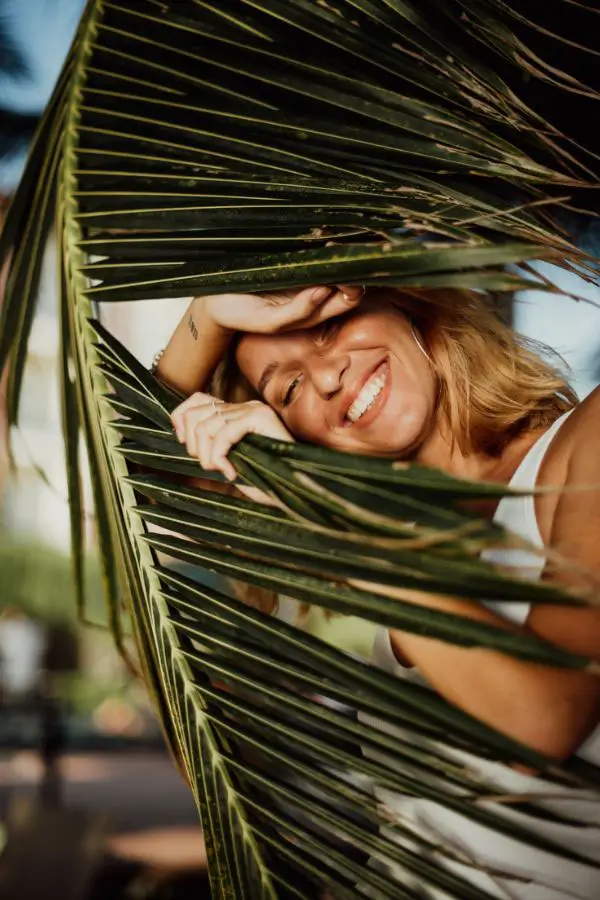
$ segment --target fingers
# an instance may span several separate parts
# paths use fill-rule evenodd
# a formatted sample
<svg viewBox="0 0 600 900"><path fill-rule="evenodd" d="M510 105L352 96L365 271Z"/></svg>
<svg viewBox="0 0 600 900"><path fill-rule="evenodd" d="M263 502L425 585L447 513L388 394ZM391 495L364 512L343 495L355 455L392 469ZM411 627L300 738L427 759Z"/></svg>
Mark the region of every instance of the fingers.
<svg viewBox="0 0 600 900"><path fill-rule="evenodd" d="M292 440L291 436L281 421L270 407L258 401L239 404L230 404L219 401L207 394L196 393L179 406L171 416L179 441L185 444L189 455L199 460L202 468L208 471L220 471L230 481L237 477L236 469L228 458L231 448L251 432L282 440Z"/></svg>
<svg viewBox="0 0 600 900"><path fill-rule="evenodd" d="M206 443L203 447L205 455L202 461L203 468L208 470L221 471L228 480L233 480L238 476L235 468L228 458L228 454L234 445L244 438L247 434L256 432L251 413L242 413L241 415L236 413L226 417L225 422L212 435L208 435Z"/></svg>
<svg viewBox="0 0 600 900"><path fill-rule="evenodd" d="M332 288L322 285L309 287L298 291L282 291L278 293L262 295L268 304L268 315L265 319L265 329L270 332L275 333L285 329L298 328L332 294Z"/></svg>
<svg viewBox="0 0 600 900"><path fill-rule="evenodd" d="M227 405L209 417L193 418L193 413L189 414L188 422L191 431L187 443L188 453L198 459L203 469L210 471L220 471L230 480L235 479L237 472L227 456L232 447L236 443L252 430L251 416L245 408L248 404Z"/></svg>
<svg viewBox="0 0 600 900"><path fill-rule="evenodd" d="M292 437L278 417L271 408L259 401L251 401L243 404L228 406L223 417L225 421L221 428L215 431L213 437L210 458L207 462L207 468L221 471L229 479L237 477L235 469L227 457L232 447L249 434L258 434L276 439L290 441Z"/></svg>
<svg viewBox="0 0 600 900"><path fill-rule="evenodd" d="M298 306L295 310L295 317L287 316L287 320L279 325L277 330L283 332L303 328L310 328L332 317L345 314L357 306L363 298L365 291L364 286L339 286L306 289L299 293L297 298Z"/></svg>
<svg viewBox="0 0 600 900"><path fill-rule="evenodd" d="M259 488L249 485L237 484L234 489L238 491L244 496L254 502L269 506L276 507L280 505L277 501Z"/></svg>
<svg viewBox="0 0 600 900"><path fill-rule="evenodd" d="M228 410L235 408L223 403L208 395L198 393L189 398L174 411L172 418L176 433L180 442L184 444L189 455L197 459L204 470L214 470L218 468L212 465L213 447L213 441L218 432L225 428L233 416L239 415ZM218 467L227 478L236 476L235 470L232 464L226 459L226 464Z"/></svg>
<svg viewBox="0 0 600 900"><path fill-rule="evenodd" d="M194 411L200 415L201 413L206 417L215 413L215 406L223 402L208 394L200 392L195 392L179 405L171 414L171 419L178 438L181 441L186 432L186 417L189 412Z"/></svg>
<svg viewBox="0 0 600 900"><path fill-rule="evenodd" d="M342 285L330 286L320 285L303 289L294 294L289 291L283 291L279 294L265 295L270 305L267 329L272 332L287 331L311 326L333 316L347 312L359 303L364 294L364 288L360 286Z"/></svg>
<svg viewBox="0 0 600 900"><path fill-rule="evenodd" d="M311 327L333 317L343 315L349 312L359 304L363 297L365 292L363 286L339 286L338 290L333 292L315 311L309 320L303 323L302 327Z"/></svg>
<svg viewBox="0 0 600 900"><path fill-rule="evenodd" d="M337 285L338 289L342 294L344 298L348 303L357 304L363 299L366 289L364 285Z"/></svg>
<svg viewBox="0 0 600 900"><path fill-rule="evenodd" d="M206 393L196 392L189 397L174 410L171 417L178 440L185 445L189 455L199 460L202 466L206 468L204 463L210 459L210 447L209 438L221 425L218 420L222 413L220 407L224 406L223 402Z"/></svg>

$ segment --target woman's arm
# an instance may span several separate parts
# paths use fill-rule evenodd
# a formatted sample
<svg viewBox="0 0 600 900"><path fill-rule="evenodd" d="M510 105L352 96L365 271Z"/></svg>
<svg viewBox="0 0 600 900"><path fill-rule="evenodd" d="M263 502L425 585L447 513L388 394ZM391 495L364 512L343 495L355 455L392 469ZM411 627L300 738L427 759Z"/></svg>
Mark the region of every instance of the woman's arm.
<svg viewBox="0 0 600 900"><path fill-rule="evenodd" d="M346 312L360 302L365 290L359 286L319 286L257 294L224 294L195 297L172 336L159 361L155 374L160 380L186 395L204 389L236 332L273 333L294 328L308 328L331 317Z"/></svg>
<svg viewBox="0 0 600 900"><path fill-rule="evenodd" d="M222 326L215 318L205 297L196 297L192 301L173 334L158 363L155 373L159 380L186 395L203 389L210 379L214 370L226 351L234 332Z"/></svg>
<svg viewBox="0 0 600 900"><path fill-rule="evenodd" d="M440 694L487 724L550 756L565 758L575 752L597 724L600 717L600 677L524 662L487 649L466 649L393 629L390 633L392 647L400 662L414 664ZM574 427L565 490L558 501L551 530L550 546L584 572L593 573L600 582L600 454L598 450L598 422L600 418L600 389L581 404L570 420ZM600 660L600 607L580 608L538 605L533 607L525 626L520 627L501 618L483 606L455 598L379 588L380 592L436 609L458 614L513 631L526 630L572 652ZM576 589L587 587L577 567L546 570L544 579ZM588 486L587 490L567 490L577 486Z"/></svg>
<svg viewBox="0 0 600 900"><path fill-rule="evenodd" d="M281 331L312 327L330 318L347 312L359 303L365 291L361 286L321 286L259 294L222 294L195 298L175 331L158 364L156 374L159 379L190 396L172 412L172 420L179 440L186 445L189 455L198 458L204 470L221 471L230 481L236 478L235 468L227 458L230 448L248 434L257 433L277 439L292 440L291 436L275 412L267 405L257 400L234 404L218 402L203 390L236 332L273 334Z"/></svg>
<svg viewBox="0 0 600 900"><path fill-rule="evenodd" d="M400 664L417 666L420 672L440 695L486 724L543 753L560 759L570 756L593 730L600 714L600 677L526 662L488 649L466 648L392 629L390 635L393 650ZM522 628L501 618L483 606L450 597L424 594L360 582L356 585L430 608L460 615L515 632L523 630L539 632L528 624ZM558 612L564 613L563 623L568 622L567 633L593 629L598 639L600 632L597 610L540 607L539 611L547 620ZM568 643L561 637L553 641L560 647ZM570 649L579 652L571 640Z"/></svg>

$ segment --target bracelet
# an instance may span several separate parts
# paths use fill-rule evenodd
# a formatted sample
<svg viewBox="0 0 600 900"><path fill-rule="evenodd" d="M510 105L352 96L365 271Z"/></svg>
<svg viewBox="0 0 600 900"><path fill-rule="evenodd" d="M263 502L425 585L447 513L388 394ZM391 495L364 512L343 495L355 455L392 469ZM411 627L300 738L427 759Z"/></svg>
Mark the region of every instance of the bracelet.
<svg viewBox="0 0 600 900"><path fill-rule="evenodd" d="M165 349L164 347L156 352L154 356L149 370L153 376L156 372L159 363L164 353Z"/></svg>

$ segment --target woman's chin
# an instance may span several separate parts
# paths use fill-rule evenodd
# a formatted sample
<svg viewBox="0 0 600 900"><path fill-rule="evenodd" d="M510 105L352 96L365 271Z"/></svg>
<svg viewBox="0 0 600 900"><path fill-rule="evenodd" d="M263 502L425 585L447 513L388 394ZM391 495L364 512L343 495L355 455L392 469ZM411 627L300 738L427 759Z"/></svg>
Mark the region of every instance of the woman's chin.
<svg viewBox="0 0 600 900"><path fill-rule="evenodd" d="M423 423L416 415L407 417L402 415L402 411L392 409L388 406L379 417L372 422L370 428L355 434L357 448L356 452L387 457L397 459L405 459L414 454L422 439Z"/></svg>

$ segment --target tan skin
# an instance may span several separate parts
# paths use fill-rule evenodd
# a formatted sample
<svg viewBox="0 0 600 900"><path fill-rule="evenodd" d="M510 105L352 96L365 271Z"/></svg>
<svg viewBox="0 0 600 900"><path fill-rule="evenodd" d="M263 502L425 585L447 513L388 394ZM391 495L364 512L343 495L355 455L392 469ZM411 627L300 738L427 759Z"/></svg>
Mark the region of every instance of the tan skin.
<svg viewBox="0 0 600 900"><path fill-rule="evenodd" d="M404 314L393 305L392 296L361 305L362 289L340 286L329 289L314 288L271 295L222 295L195 299L167 348L156 374L192 395L172 414L178 437L207 470L220 470L231 481L237 476L227 453L245 434L258 433L284 440L298 439L345 451L412 460L463 477L506 483L541 432L529 433L510 442L500 457L462 453L454 447L436 408L436 380L431 364ZM600 720L600 677L526 663L490 650L463 648L393 629L390 633L394 654L403 665L416 666L438 693L486 723L550 756L563 759L575 752ZM481 605L464 600L380 587L380 591L429 607L463 615L509 630L526 630L574 652L600 660L600 608L533 607L524 627L512 624ZM543 541L580 567L600 577L600 506L597 490L541 494L536 500L536 513ZM579 405L551 444L540 471L538 486L600 485L600 455L597 449L600 389ZM242 332L235 357L242 372L264 399L241 404L217 403L201 390L235 333ZM372 406L356 422L356 398L372 374L385 383ZM583 583L574 570L551 571L549 566L543 577L578 589Z"/></svg>

